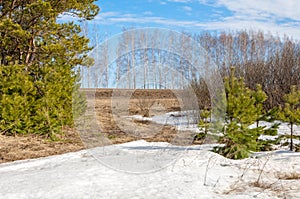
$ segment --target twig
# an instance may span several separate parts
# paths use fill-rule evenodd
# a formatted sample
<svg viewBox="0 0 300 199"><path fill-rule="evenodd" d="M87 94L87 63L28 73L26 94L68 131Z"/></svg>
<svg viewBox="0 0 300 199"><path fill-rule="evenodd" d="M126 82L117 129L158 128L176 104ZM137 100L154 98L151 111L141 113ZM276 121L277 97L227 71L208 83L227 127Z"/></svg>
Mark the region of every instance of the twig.
<svg viewBox="0 0 300 199"><path fill-rule="evenodd" d="M254 197L256 197L264 192L265 190L270 189L271 189L271 187L279 181L280 181L282 180L278 180L274 182L268 185L270 186L263 188L263 190L259 193L253 196Z"/></svg>
<svg viewBox="0 0 300 199"><path fill-rule="evenodd" d="M209 186L206 184L207 175L209 168L210 163L212 159L214 156L211 156L208 161L208 163L207 163L205 172L204 181L203 185L205 186Z"/></svg>
<svg viewBox="0 0 300 199"><path fill-rule="evenodd" d="M258 185L259 183L259 181L261 177L263 171L266 165L270 159L270 156L267 156L267 159L264 164L260 171L260 173L256 182Z"/></svg>

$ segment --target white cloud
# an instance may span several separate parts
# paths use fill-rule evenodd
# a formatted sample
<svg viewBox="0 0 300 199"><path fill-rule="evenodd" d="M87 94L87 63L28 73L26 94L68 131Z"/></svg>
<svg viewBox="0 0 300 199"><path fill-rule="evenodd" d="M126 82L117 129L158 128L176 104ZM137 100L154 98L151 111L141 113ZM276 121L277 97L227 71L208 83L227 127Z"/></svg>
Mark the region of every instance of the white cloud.
<svg viewBox="0 0 300 199"><path fill-rule="evenodd" d="M269 31L273 34L282 36L285 34L291 36L295 38L300 39L300 31L299 27L300 23L300 14L299 10L300 6L300 1L292 0L253 0L249 1L241 0L218 0L214 6L224 6L231 12L232 16L223 18L221 21L211 24L211 26L222 28L228 28L233 30L238 29L245 29L262 30L267 32ZM206 1L208 0L201 0Z"/></svg>
<svg viewBox="0 0 300 199"><path fill-rule="evenodd" d="M150 11L146 11L142 13L145 15L153 15L154 13Z"/></svg>
<svg viewBox="0 0 300 199"><path fill-rule="evenodd" d="M96 16L105 17L109 17L118 15L121 13L115 12L101 12Z"/></svg>
<svg viewBox="0 0 300 199"><path fill-rule="evenodd" d="M253 0L249 1L241 0L218 0L218 4L226 7L230 10L236 13L240 14L244 16L259 16L263 17L263 15L276 17L277 18L286 18L296 20L300 20L300 14L299 10L300 6L300 1L296 0Z"/></svg>
<svg viewBox="0 0 300 199"><path fill-rule="evenodd" d="M188 11L186 12L191 12L192 11L192 7L188 6L183 6L183 8L182 6L183 10Z"/></svg>
<svg viewBox="0 0 300 199"><path fill-rule="evenodd" d="M170 19L165 18L161 17L137 17L139 16L132 17L120 16L118 17L114 17L107 19L106 18L106 22L103 21L99 21L97 22L101 24L103 22L106 24L109 22L118 23L128 23L147 24L152 23L171 26L187 27L191 27L196 25L198 23L195 21L181 21Z"/></svg>

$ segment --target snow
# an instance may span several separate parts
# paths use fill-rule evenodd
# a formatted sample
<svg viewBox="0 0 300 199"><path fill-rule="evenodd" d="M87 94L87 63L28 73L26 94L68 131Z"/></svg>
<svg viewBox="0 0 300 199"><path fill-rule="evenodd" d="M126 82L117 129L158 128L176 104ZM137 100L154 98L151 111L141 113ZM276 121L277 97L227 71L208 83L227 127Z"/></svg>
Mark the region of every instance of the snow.
<svg viewBox="0 0 300 199"><path fill-rule="evenodd" d="M152 118L148 117L144 117L140 115L133 115L131 116L125 116L125 118L130 118L134 120L141 121L152 121Z"/></svg>
<svg viewBox="0 0 300 199"><path fill-rule="evenodd" d="M299 180L280 180L280 176L296 174L300 177L300 153L281 151L254 154L252 158L241 160L230 160L209 151L214 146L206 145L185 147L181 146L172 146L168 143L150 143L143 140L110 146L113 149L123 150L118 157L107 154L106 158L110 158L120 164L127 162L127 166L132 165L130 173L126 167L120 167L124 170L114 168L117 164L109 166L105 165L97 157L97 152L104 151L102 147L38 159L13 162L0 165L1 187L0 194L1 198L242 198L281 198L285 196L289 198L300 198L300 191ZM161 152L167 148L176 153L181 150L181 156L176 158L165 167L155 171L147 170L149 166L142 167L145 172L133 172L135 163L141 165L156 162L162 165L161 159L138 162L138 154L145 154L154 149ZM263 170L260 180L262 184L262 189L251 185L258 179L261 169ZM135 156L122 156L132 151ZM263 187L273 185L269 188Z"/></svg>
<svg viewBox="0 0 300 199"><path fill-rule="evenodd" d="M193 111L183 111L179 112L170 112L162 115L154 116L153 118L149 118L147 119L157 123L170 125L174 126L179 130L188 130L197 133L201 132L200 131L197 124L191 119L193 115ZM268 128L272 126L275 122L280 124L278 130L278 135L274 136L266 135L261 135L258 139L265 140L274 140L279 137L277 136L284 135L290 135L290 128L289 124L284 122L278 121L274 121L273 123L262 121L259 124L259 126L264 126ZM296 136L300 136L300 126L294 125L294 135ZM295 138L293 140L294 144L300 144L300 140ZM282 141L281 139L281 144L285 142L289 143L291 139L283 139ZM249 126L252 128L256 127L256 123ZM214 134L219 136L222 134L218 134L214 133ZM134 116L136 117L142 117L140 116ZM145 120L148 118L142 118Z"/></svg>
<svg viewBox="0 0 300 199"><path fill-rule="evenodd" d="M300 153L283 150L255 153L249 158L241 160L230 160L210 151L216 145L210 144L187 146L177 146L164 142L148 142L144 140L139 140L132 142L89 149L50 157L0 164L0 198L126 198L225 198L241 198L245 199L250 198L300 198ZM179 128L188 129L197 129L176 113L169 113L165 115L150 118L149 121L172 124ZM289 127L285 123L279 130L281 134L289 133ZM144 119L138 115L132 118ZM297 134L300 128L296 127Z"/></svg>
<svg viewBox="0 0 300 199"><path fill-rule="evenodd" d="M152 118L152 121L157 123L162 124L171 125L177 127L178 130L187 130L192 131L198 133L200 132L198 126L197 122L196 124L193 118L195 118L194 115L195 114L191 111L181 111L179 112L171 112L161 115L157 115Z"/></svg>

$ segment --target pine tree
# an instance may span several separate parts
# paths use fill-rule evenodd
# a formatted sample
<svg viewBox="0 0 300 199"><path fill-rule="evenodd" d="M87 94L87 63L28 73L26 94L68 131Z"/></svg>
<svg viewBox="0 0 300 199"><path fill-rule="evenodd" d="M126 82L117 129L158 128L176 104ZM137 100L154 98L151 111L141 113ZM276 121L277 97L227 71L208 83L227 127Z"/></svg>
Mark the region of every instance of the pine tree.
<svg viewBox="0 0 300 199"><path fill-rule="evenodd" d="M250 124L251 125L258 122L264 113L262 104L267 98L265 93L261 90L261 86L258 85L256 91L253 91L247 88L242 78L236 78L234 74L235 72L234 66L231 69L230 76L225 78L224 81L227 102L226 119L226 123L224 126L224 137L220 140L225 143L225 146L220 148L215 148L215 151L229 158L237 159L244 158L249 156L250 151L257 151L260 147L260 142L257 141L260 135L264 133L265 127L256 126L255 128L250 128Z"/></svg>
<svg viewBox="0 0 300 199"><path fill-rule="evenodd" d="M63 126L73 126L72 109L72 94L77 93L78 87L78 72L75 70L78 65L86 64L87 54L91 49L88 45L89 40L81 35L81 27L73 22L58 23L57 20L63 14L69 14L82 20L91 20L98 14L99 8L94 4L95 0L67 0L63 1L51 0L29 0L15 1L5 0L0 2L0 108L0 132L8 135L18 133L32 133L45 134L51 137L56 133L62 132Z"/></svg>
<svg viewBox="0 0 300 199"><path fill-rule="evenodd" d="M278 123L274 122L276 118L278 112L278 108L276 107L269 110L264 109L264 102L266 101L268 97L266 93L262 90L262 86L259 84L256 85L256 90L254 91L252 91L252 96L254 97L255 101L255 105L256 109L255 113L256 121L256 126L258 129L259 125L260 120L261 121L272 122L273 124L268 128L267 128L264 126L263 134L266 135L275 135L277 134L277 130L280 124L281 123Z"/></svg>
<svg viewBox="0 0 300 199"><path fill-rule="evenodd" d="M202 134L203 132L205 136L208 133L210 125L211 119L211 111L206 108L207 109L200 110L200 118L199 123L198 125L201 132Z"/></svg>
<svg viewBox="0 0 300 199"><path fill-rule="evenodd" d="M34 124L32 120L30 120L32 107L34 105L36 92L32 80L32 78L26 71L22 73L18 72L25 66L20 65L18 66L9 66L0 68L0 75L1 79L0 84L0 92L1 90L0 99L1 104L0 109L0 128L3 133L9 132L13 129L16 129L12 132L15 133L32 132L31 128Z"/></svg>
<svg viewBox="0 0 300 199"><path fill-rule="evenodd" d="M200 131L199 133L195 135L194 140L194 141L198 141L201 140L203 142L205 138L206 138L211 126L211 115L212 111L207 108L200 110L200 116L199 120L198 127Z"/></svg>
<svg viewBox="0 0 300 199"><path fill-rule="evenodd" d="M262 90L262 86L258 84L256 86L256 91L253 92L253 96L255 100L255 106L256 108L255 115L257 119L256 120L256 127L259 127L259 121L263 120L266 114L266 112L263 107L263 102L266 101L267 97L266 93Z"/></svg>
<svg viewBox="0 0 300 199"><path fill-rule="evenodd" d="M285 122L288 122L290 126L291 131L290 132L290 149L292 152L293 148L293 134L294 128L293 130L294 125L299 125L300 123L300 90L298 90L297 91L296 86L291 86L291 90L289 94L284 95L285 105L284 107L280 107L279 116L280 119Z"/></svg>

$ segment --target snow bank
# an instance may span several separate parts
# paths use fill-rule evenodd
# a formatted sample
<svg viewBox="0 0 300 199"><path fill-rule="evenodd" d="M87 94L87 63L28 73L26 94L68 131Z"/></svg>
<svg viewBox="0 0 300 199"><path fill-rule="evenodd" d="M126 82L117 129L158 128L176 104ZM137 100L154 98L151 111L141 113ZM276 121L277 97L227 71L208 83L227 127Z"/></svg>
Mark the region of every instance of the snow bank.
<svg viewBox="0 0 300 199"><path fill-rule="evenodd" d="M0 198L107 198L218 198L261 198L265 199L284 198L300 198L300 154L281 150L270 152L254 153L251 158L240 160L230 160L210 151L214 145L207 144L198 146L175 146L165 142L151 143L142 140L133 142L90 149L77 152L37 159L0 164ZM173 112L151 118L146 118L139 116L131 116L132 119L162 123L176 126L179 130L189 130L198 132L197 125L190 121L187 112ZM289 128L287 124L282 124L279 129L279 134L289 134ZM295 127L295 135L300 135L300 126ZM267 122L260 125L272 125ZM267 136L263 139L275 139Z"/></svg>
<svg viewBox="0 0 300 199"><path fill-rule="evenodd" d="M209 151L214 146L206 145L185 147L173 146L167 143L151 143L141 140L133 142L107 147L102 147L71 153L32 160L19 161L0 165L0 198L245 198L283 198L300 198L300 192L299 179L285 179L286 176L300 175L300 153L277 151L269 153L255 153L255 157L242 160L230 160ZM180 156L175 158L172 162L165 167L153 172L144 172L135 173L109 168L126 162L134 168L134 164L145 164L156 162L138 159L140 154L146 154L154 151L163 153L165 149L175 152L181 151ZM104 155L103 151L107 152L105 158L110 158L110 152L115 164L106 167L99 154ZM112 154L114 148L119 150L119 156ZM254 185L260 175L259 186ZM112 163L103 161L108 164Z"/></svg>

